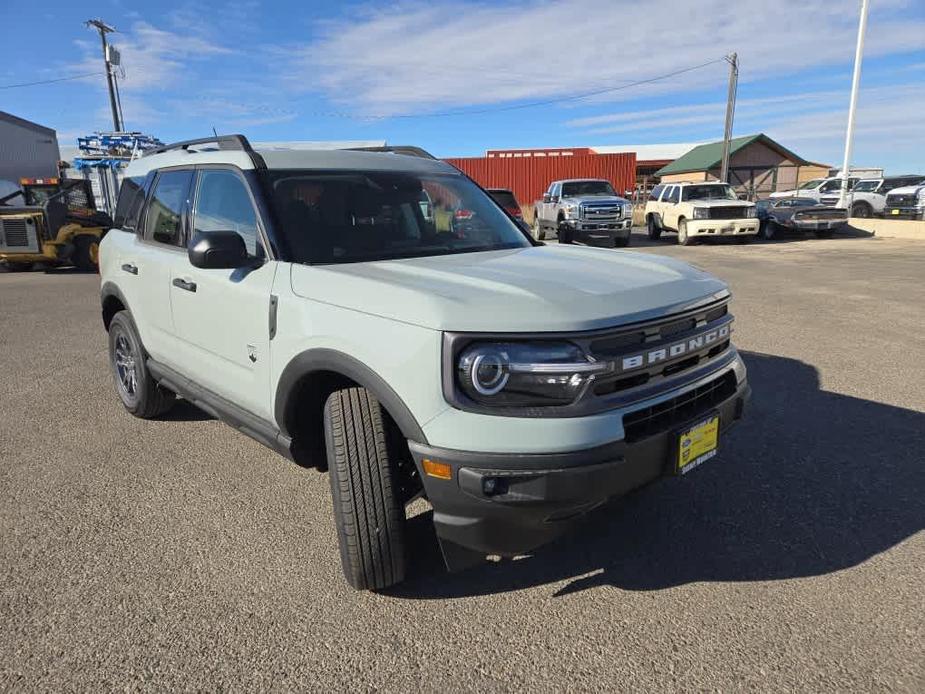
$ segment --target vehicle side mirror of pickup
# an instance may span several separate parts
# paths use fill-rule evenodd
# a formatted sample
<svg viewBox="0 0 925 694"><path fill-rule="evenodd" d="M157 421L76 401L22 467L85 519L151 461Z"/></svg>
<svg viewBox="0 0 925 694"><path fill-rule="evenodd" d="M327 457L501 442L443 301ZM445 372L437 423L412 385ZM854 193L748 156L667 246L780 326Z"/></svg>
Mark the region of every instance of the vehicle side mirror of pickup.
<svg viewBox="0 0 925 694"><path fill-rule="evenodd" d="M548 203L552 202L552 197L550 194L546 193L543 196L543 201L544 203Z"/></svg>
<svg viewBox="0 0 925 694"><path fill-rule="evenodd" d="M211 231L209 232L196 232L192 237L188 245L188 256L191 264L196 267L207 269L236 269L249 264L250 260L242 237L234 231Z"/></svg>

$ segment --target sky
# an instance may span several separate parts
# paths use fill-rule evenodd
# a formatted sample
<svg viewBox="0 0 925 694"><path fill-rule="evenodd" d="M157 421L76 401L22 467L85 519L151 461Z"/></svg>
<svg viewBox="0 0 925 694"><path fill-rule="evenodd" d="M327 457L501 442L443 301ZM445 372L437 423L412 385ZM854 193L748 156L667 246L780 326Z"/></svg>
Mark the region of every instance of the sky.
<svg viewBox="0 0 925 694"><path fill-rule="evenodd" d="M728 71L724 56L736 51L741 62L734 134L764 132L807 159L837 165L842 161L859 11L859 0L603 0L474 2L459 0L332 2L308 0L137 3L124 0L21 3L4 17L4 39L0 45L0 109L56 129L62 146L74 144L76 136L112 128L98 35L82 23L98 16L119 30L110 37L122 53L121 94L126 127L170 141L238 131L253 140L377 140L421 146L439 156L479 156L488 148L555 147L713 141L722 138ZM853 165L884 167L888 173L925 172L925 0L872 0L857 113ZM77 77L57 83L9 88L18 83Z"/></svg>

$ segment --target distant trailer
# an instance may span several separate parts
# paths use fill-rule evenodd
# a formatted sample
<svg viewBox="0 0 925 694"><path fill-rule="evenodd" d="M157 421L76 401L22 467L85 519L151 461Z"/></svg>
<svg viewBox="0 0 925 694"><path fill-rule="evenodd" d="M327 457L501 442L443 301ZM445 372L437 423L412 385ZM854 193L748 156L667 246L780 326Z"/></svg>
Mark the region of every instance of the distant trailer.
<svg viewBox="0 0 925 694"><path fill-rule="evenodd" d="M0 110L0 195L19 189L19 181L23 178L44 178L57 177L60 153L55 130L18 117Z"/></svg>

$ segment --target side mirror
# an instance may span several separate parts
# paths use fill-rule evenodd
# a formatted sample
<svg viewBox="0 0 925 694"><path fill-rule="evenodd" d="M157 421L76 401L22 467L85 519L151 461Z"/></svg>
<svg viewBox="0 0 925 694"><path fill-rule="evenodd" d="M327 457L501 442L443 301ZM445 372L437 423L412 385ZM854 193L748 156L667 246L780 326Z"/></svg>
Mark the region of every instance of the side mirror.
<svg viewBox="0 0 925 694"><path fill-rule="evenodd" d="M544 203L548 203L552 202L552 197L549 193L545 193L542 198Z"/></svg>
<svg viewBox="0 0 925 694"><path fill-rule="evenodd" d="M195 232L188 245L188 256L191 264L196 267L207 269L234 269L247 265L250 260L243 240L240 235L232 231Z"/></svg>

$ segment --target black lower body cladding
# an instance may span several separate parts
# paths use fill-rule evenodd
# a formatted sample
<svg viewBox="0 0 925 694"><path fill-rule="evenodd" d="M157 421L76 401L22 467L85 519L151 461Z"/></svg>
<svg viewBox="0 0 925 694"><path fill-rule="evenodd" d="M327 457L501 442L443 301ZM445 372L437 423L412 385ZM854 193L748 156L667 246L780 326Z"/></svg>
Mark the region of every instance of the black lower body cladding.
<svg viewBox="0 0 925 694"><path fill-rule="evenodd" d="M637 439L623 440L592 449L558 454L520 454L474 453L439 449L410 442L410 448L434 512L434 523L448 569L458 570L478 562L488 555L511 556L528 552L566 533L587 513L611 499L674 472L673 462L679 426L711 410L719 414L721 431L725 431L742 415L751 390L746 382L740 382L721 401L707 406L682 422L666 423L662 430ZM427 459L448 464L453 468L452 479L438 479L424 474L423 463Z"/></svg>

